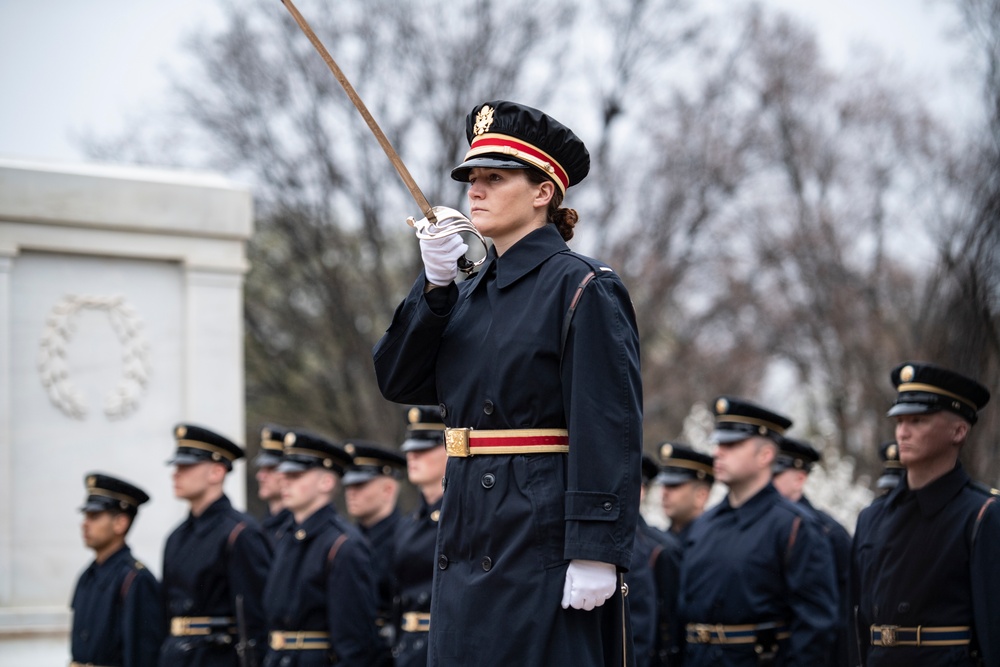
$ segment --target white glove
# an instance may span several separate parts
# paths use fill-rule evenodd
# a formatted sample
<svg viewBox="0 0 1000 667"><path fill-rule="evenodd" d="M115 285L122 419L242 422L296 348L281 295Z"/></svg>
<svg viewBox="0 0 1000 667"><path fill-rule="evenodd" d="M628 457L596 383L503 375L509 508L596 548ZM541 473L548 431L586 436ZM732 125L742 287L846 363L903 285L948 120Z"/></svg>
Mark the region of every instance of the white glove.
<svg viewBox="0 0 1000 667"><path fill-rule="evenodd" d="M571 560L566 573L563 596L561 606L565 609L571 607L588 611L600 606L615 593L618 587L618 579L615 565L599 561L585 560Z"/></svg>
<svg viewBox="0 0 1000 667"><path fill-rule="evenodd" d="M458 260L465 255L468 247L459 234L452 234L435 239L420 239L419 243L427 281L436 286L445 286L451 283L458 275Z"/></svg>

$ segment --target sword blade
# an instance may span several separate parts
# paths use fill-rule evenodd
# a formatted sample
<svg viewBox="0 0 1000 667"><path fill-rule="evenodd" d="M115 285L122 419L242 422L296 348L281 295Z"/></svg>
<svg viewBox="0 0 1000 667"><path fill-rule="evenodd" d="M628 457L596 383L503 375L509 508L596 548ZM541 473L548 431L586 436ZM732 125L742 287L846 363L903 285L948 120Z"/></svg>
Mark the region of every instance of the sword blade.
<svg viewBox="0 0 1000 667"><path fill-rule="evenodd" d="M431 206L398 154L346 76L291 0L281 0L300 28L322 57L374 135L421 211L430 223L436 222L436 217Z"/></svg>

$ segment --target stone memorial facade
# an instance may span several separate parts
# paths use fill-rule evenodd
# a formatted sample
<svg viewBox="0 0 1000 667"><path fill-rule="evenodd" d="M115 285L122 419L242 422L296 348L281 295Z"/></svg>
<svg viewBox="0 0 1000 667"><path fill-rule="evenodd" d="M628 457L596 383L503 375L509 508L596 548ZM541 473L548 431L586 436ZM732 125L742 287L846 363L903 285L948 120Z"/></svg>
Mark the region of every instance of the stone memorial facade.
<svg viewBox="0 0 1000 667"><path fill-rule="evenodd" d="M80 507L85 473L99 471L126 478L145 489L153 499L142 508L128 539L134 553L159 577L165 537L187 512L183 503L173 497L170 468L164 464L173 451L172 428L178 422L203 424L242 444L244 424L243 277L247 269L245 244L252 231L252 198L249 189L216 175L135 168L54 165L0 160L0 664L42 666L68 664L69 604L75 580L93 557L82 543ZM240 462L227 480L227 492L237 506L245 504L244 463Z"/></svg>

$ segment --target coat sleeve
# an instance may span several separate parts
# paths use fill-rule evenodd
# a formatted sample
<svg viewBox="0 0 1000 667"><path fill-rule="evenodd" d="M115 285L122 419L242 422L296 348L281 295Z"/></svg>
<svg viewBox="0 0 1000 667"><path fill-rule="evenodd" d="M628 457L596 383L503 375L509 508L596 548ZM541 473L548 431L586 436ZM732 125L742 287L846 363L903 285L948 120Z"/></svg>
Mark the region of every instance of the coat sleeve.
<svg viewBox="0 0 1000 667"><path fill-rule="evenodd" d="M444 300L446 307L440 310L432 309L424 292L425 279L422 273L408 295L398 306L389 327L374 348L373 357L377 382L383 396L388 400L400 403L419 404L437 404L435 367L442 334L449 321L452 309L458 297L458 287L453 283L434 292L447 291Z"/></svg>
<svg viewBox="0 0 1000 667"><path fill-rule="evenodd" d="M267 636L266 621L263 606L263 592L272 557L270 545L259 525L252 521L248 521L238 534L229 549L228 568L228 582L235 602L237 596L243 596L243 611L249 640L253 641L258 664L262 664L267 647Z"/></svg>
<svg viewBox="0 0 1000 667"><path fill-rule="evenodd" d="M155 577L145 568L133 570L132 580L126 586L124 593L123 614L123 667L146 667L157 664L160 647L164 639L164 630L163 609L160 597L160 587Z"/></svg>
<svg viewBox="0 0 1000 667"><path fill-rule="evenodd" d="M339 661L335 664L345 667L370 667L382 664L389 657L381 654L381 644L375 623L376 613L376 585L370 548L364 540L350 535L337 550L333 560L328 563L326 592L328 629L331 639L331 648Z"/></svg>
<svg viewBox="0 0 1000 667"><path fill-rule="evenodd" d="M979 524L974 533L970 561L975 632L979 642L984 665L988 667L1000 667L1000 570L997 566L1000 561L1000 498L993 496L990 503L984 506L978 519Z"/></svg>
<svg viewBox="0 0 1000 667"><path fill-rule="evenodd" d="M832 546L814 519L802 517L793 538L789 533L790 548L785 554L787 586L790 595L789 604L791 608L789 654L785 664L791 667L808 667L826 663L834 644L835 628L838 620L839 608L834 570Z"/></svg>
<svg viewBox="0 0 1000 667"><path fill-rule="evenodd" d="M567 339L562 361L562 383L566 418L570 441L565 509L565 558L595 560L614 564L623 571L629 568L638 514L642 431L642 395L637 327L630 299L624 286L615 274L599 272L580 297Z"/></svg>

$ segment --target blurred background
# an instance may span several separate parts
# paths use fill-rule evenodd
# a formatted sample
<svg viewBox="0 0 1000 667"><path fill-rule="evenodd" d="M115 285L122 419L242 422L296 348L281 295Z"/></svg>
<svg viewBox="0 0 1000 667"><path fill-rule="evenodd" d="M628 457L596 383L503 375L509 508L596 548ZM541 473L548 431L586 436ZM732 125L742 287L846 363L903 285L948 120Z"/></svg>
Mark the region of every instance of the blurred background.
<svg viewBox="0 0 1000 667"><path fill-rule="evenodd" d="M638 312L643 363L646 452L668 438L706 449L713 399L722 393L746 396L794 417L793 434L822 450L825 462L810 480L809 495L851 529L880 469L876 446L892 437L890 368L905 360L931 361L965 372L1000 394L1000 7L997 0L760 1L580 0L521 1L450 0L337 2L302 0L296 3L357 89L432 203L467 209L463 187L448 176L465 152L464 117L477 102L507 98L542 108L577 131L591 150L592 173L566 200L582 218L571 247L610 262L627 284ZM263 422L310 428L337 438L368 438L394 447L403 439L403 408L380 398L369 353L420 268L419 250L403 220L417 211L386 157L324 63L277 0L148 2L0 2L0 157L208 170L249 187L255 210L244 288L245 442L253 452ZM974 429L962 458L974 477L996 487L1000 481L1000 419L996 397ZM249 476L248 502L259 511Z"/></svg>

